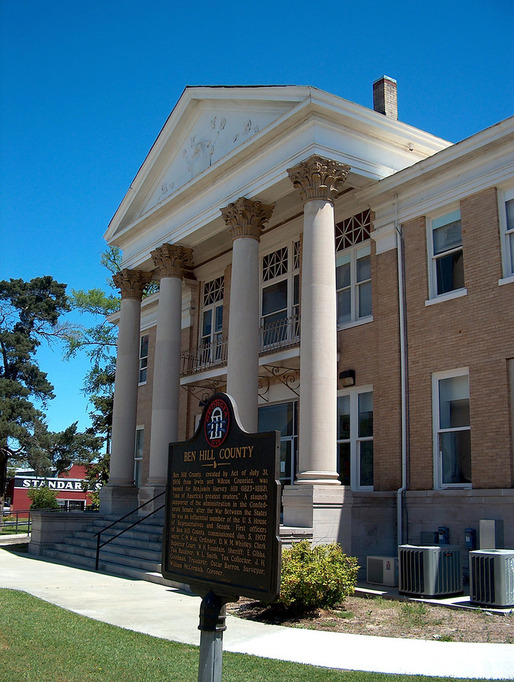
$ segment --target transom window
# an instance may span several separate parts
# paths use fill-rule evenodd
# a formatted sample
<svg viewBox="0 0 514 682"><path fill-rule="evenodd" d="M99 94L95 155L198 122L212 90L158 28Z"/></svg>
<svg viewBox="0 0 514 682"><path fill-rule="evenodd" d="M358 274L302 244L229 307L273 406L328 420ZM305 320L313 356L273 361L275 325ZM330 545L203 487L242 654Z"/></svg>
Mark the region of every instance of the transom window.
<svg viewBox="0 0 514 682"><path fill-rule="evenodd" d="M149 341L149 335L144 335L140 338L139 361L139 384L144 384L147 380L148 361Z"/></svg>
<svg viewBox="0 0 514 682"><path fill-rule="evenodd" d="M341 392L338 396L337 403L338 429L338 465L339 479L343 485L348 485L355 490L373 490L373 392L368 387Z"/></svg>
<svg viewBox="0 0 514 682"><path fill-rule="evenodd" d="M352 247L369 239L371 234L371 212L369 209L353 216L342 221L335 226L335 242L336 252Z"/></svg>
<svg viewBox="0 0 514 682"><path fill-rule="evenodd" d="M431 257L430 280L432 297L449 293L464 288L464 273L460 209L456 210L431 221L431 231L429 242Z"/></svg>
<svg viewBox="0 0 514 682"><path fill-rule="evenodd" d="M455 370L457 371L434 375L433 382L434 406L433 410L434 432L435 488L464 487L471 487L471 451L470 426L469 381L467 370Z"/></svg>
<svg viewBox="0 0 514 682"><path fill-rule="evenodd" d="M335 236L336 244L336 279L337 301L337 319L340 326L371 318L372 314L371 261L370 232L371 234L370 209L336 224Z"/></svg>

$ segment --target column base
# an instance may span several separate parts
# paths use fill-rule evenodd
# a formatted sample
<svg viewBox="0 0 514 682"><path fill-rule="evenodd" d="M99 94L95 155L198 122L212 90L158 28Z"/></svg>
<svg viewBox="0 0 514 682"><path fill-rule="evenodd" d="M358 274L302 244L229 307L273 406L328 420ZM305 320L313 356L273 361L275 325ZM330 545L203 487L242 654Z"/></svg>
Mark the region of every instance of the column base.
<svg viewBox="0 0 514 682"><path fill-rule="evenodd" d="M304 485L290 485L284 487L282 500L283 504L283 526L312 529L312 540L313 544L339 542L347 552L351 544L351 504L349 509L345 509L345 503L351 502L352 492L340 485Z"/></svg>
<svg viewBox="0 0 514 682"><path fill-rule="evenodd" d="M331 485L340 486L339 474L334 471L322 471L316 470L314 471L303 471L298 474L295 481L295 485L300 485L304 484L309 485Z"/></svg>
<svg viewBox="0 0 514 682"><path fill-rule="evenodd" d="M117 485L109 483L100 489L100 513L121 516L133 511L139 506L138 499L138 489L134 484L130 485Z"/></svg>
<svg viewBox="0 0 514 682"><path fill-rule="evenodd" d="M166 488L166 482L158 479L154 479L147 482L146 485L142 486L139 491L139 504L141 505L147 503L140 511L140 514L144 515L156 510L165 503L165 495L161 495L158 499L153 499L158 495L165 492ZM159 512L159 515L164 513L164 509Z"/></svg>

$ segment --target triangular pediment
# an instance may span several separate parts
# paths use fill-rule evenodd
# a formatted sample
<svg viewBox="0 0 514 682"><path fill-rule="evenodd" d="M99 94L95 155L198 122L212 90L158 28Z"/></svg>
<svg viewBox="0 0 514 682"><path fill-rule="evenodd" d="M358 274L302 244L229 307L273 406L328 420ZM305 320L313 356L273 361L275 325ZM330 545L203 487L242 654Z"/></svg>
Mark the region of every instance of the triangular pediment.
<svg viewBox="0 0 514 682"><path fill-rule="evenodd" d="M306 98L310 88L291 86L279 87L245 88L187 88L165 125L131 186L132 192L126 196L112 221L106 237L110 237L149 213L209 169L254 138Z"/></svg>

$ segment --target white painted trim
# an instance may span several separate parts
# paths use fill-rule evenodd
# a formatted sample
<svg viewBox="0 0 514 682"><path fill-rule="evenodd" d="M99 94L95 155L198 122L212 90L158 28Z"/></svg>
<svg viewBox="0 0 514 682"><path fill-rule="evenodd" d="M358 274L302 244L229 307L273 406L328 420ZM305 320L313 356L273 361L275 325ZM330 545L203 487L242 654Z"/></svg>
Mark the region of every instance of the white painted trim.
<svg viewBox="0 0 514 682"><path fill-rule="evenodd" d="M464 287L460 289L449 292L445 294L442 294L433 298L434 299L429 299L425 301L425 306L429 306L457 298L459 298L467 295L467 288Z"/></svg>
<svg viewBox="0 0 514 682"><path fill-rule="evenodd" d="M441 479L441 463L440 459L438 435L439 431L439 382L444 379L462 376L468 376L468 393L470 393L469 388L469 366L455 369L432 373L432 429L433 451L433 484L434 490L471 489L472 483L450 484L442 484ZM471 423L468 429L471 430Z"/></svg>

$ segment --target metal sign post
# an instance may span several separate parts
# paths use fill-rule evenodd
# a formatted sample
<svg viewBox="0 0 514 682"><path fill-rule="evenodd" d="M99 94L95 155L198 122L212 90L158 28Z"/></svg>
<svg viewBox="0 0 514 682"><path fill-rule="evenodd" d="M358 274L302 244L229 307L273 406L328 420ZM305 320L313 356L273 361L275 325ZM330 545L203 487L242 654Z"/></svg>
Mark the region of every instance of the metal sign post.
<svg viewBox="0 0 514 682"><path fill-rule="evenodd" d="M199 665L198 682L221 682L222 672L223 633L226 629L226 605L227 601L210 591L202 600L200 611L200 623L199 628L201 632Z"/></svg>
<svg viewBox="0 0 514 682"><path fill-rule="evenodd" d="M211 397L205 406L198 429L191 440L170 444L162 565L162 573L166 579L187 584L203 598L200 614L201 640L199 682L221 682L222 638L225 627L225 604L230 601L238 601L240 595L271 602L279 593L280 579L280 549L279 530L280 506L279 456L280 438L278 432L251 434L243 430L238 422L236 406L228 395L220 393Z"/></svg>

